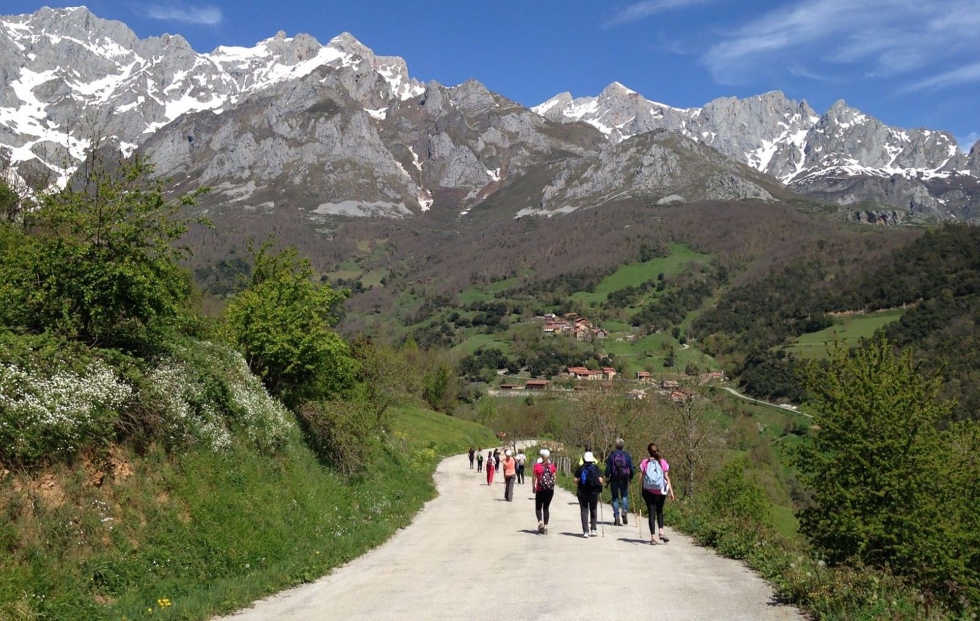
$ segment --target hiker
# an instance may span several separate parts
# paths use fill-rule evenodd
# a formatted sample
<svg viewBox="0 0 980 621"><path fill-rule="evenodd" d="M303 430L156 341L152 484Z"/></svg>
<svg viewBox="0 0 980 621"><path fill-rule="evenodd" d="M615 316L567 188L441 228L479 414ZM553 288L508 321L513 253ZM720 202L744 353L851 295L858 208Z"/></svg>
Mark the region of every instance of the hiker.
<svg viewBox="0 0 980 621"><path fill-rule="evenodd" d="M493 453L493 457L495 469L499 471L500 467L501 458L499 449L494 449Z"/></svg>
<svg viewBox="0 0 980 621"><path fill-rule="evenodd" d="M494 477L495 469L495 464L494 459L492 453L488 451L486 463L486 470L487 484L492 485Z"/></svg>
<svg viewBox="0 0 980 621"><path fill-rule="evenodd" d="M505 500L509 502L513 502L513 491L517 467L516 461L512 454L512 450L505 450L505 456L502 461L502 468L505 481Z"/></svg>
<svg viewBox="0 0 980 621"><path fill-rule="evenodd" d="M668 474L669 466L668 462L662 457L656 444L650 443L648 447L649 457L643 460L640 465L640 470L643 474L642 495L646 504L648 511L652 545L666 543L670 540L663 534L663 512L665 501L669 494L671 501L675 499L673 488Z"/></svg>
<svg viewBox="0 0 980 621"><path fill-rule="evenodd" d="M479 474L483 469L484 457L482 453L482 447L477 449L476 459L477 463L477 470Z"/></svg>
<svg viewBox="0 0 980 621"><path fill-rule="evenodd" d="M590 453L592 452L592 448L591 444L586 444L584 448L584 452L582 457L580 457L578 464L579 468L580 467L585 463L584 456L586 453Z"/></svg>
<svg viewBox="0 0 980 621"><path fill-rule="evenodd" d="M515 457L517 464L517 483L523 485L525 482L525 472L526 456L523 449L518 449L517 455Z"/></svg>
<svg viewBox="0 0 980 621"><path fill-rule="evenodd" d="M475 458L475 449L471 446L469 449L468 453L469 463L469 468L473 470Z"/></svg>
<svg viewBox="0 0 980 621"><path fill-rule="evenodd" d="M532 489L535 494L535 512L538 522L538 534L546 534L550 515L549 508L554 495L556 467L550 460L550 451L546 449L540 449L540 461L534 466L532 473Z"/></svg>
<svg viewBox="0 0 980 621"><path fill-rule="evenodd" d="M597 510L600 494L604 481L595 462L595 457L591 451L587 451L583 456L581 465L575 471L575 479L577 483L577 496L580 506L583 537L597 537Z"/></svg>
<svg viewBox="0 0 980 621"><path fill-rule="evenodd" d="M619 437L615 442L616 448L607 457L605 467L605 474L608 481L611 494L614 522L614 526L628 525L629 498L629 487L634 474L634 469L631 455L624 450L625 441Z"/></svg>

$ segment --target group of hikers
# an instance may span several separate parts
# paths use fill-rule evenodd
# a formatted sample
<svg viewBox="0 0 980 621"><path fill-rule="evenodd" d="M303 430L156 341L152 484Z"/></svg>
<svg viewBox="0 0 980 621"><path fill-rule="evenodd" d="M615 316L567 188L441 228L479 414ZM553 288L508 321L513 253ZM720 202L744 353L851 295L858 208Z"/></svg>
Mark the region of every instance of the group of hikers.
<svg viewBox="0 0 980 621"><path fill-rule="evenodd" d="M586 446L573 475L576 482L576 494L579 503L583 537L597 537L598 511L602 489L608 485L611 492L614 526L627 525L630 501L630 486L637 474L641 475L641 494L647 508L651 544L658 545L670 541L663 533L664 522L663 513L666 498L675 499L674 492L668 473L670 466L660 453L658 446L651 442L647 447L648 456L635 468L632 456L625 449L625 441L621 437L615 441L615 449L606 457L604 469L600 469L590 445ZM475 449L471 447L469 451L470 470L476 463L477 472L486 470L487 484L492 486L495 472L502 470L505 481L505 500L512 502L514 483L523 484L526 459L523 449L505 449L501 458L500 449L488 451L485 460L482 448ZM535 512L538 522L537 533L547 534L550 515L550 505L554 495L557 468L548 449L542 448L532 470L531 487L535 497Z"/></svg>

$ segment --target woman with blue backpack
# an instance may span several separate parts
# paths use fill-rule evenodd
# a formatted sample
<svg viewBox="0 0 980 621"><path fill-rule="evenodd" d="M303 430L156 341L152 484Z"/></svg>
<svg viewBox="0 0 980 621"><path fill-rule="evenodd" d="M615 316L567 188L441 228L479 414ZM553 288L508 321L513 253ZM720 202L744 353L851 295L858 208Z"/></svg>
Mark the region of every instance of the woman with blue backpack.
<svg viewBox="0 0 980 621"><path fill-rule="evenodd" d="M662 458L656 444L650 443L648 447L649 457L643 460L640 465L640 472L643 473L642 494L647 507L649 518L649 526L651 533L651 544L656 545L670 541L663 533L664 520L663 515L664 504L668 494L671 500L675 499L673 488L668 474L669 468L668 462Z"/></svg>
<svg viewBox="0 0 980 621"><path fill-rule="evenodd" d="M584 455L581 463L575 471L575 477L577 484L577 496L580 506L583 537L597 537L597 511L599 496L604 484L604 480L600 473L599 467L595 464L595 457L591 451L587 451Z"/></svg>

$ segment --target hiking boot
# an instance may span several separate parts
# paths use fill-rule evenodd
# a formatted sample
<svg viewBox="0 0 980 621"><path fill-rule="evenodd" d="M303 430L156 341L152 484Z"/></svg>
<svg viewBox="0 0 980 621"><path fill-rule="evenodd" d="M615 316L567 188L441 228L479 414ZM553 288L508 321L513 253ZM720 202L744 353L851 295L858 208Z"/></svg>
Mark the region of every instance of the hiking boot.
<svg viewBox="0 0 980 621"><path fill-rule="evenodd" d="M659 545L663 542L659 539L654 537L651 537L650 544L653 545Z"/></svg>
<svg viewBox="0 0 980 621"><path fill-rule="evenodd" d="M660 536L660 540L664 543L666 543L670 541L670 539L665 536L661 534Z"/></svg>
<svg viewBox="0 0 980 621"><path fill-rule="evenodd" d="M622 523L624 526L629 524L628 523L627 515L625 512L622 516Z"/></svg>
<svg viewBox="0 0 980 621"><path fill-rule="evenodd" d="M584 531L583 533L583 537L585 538L589 538L590 536L589 532L588 531Z"/></svg>
<svg viewBox="0 0 980 621"><path fill-rule="evenodd" d="M617 514L615 517L614 515L614 526L620 526L621 524L620 518Z"/></svg>
<svg viewBox="0 0 980 621"><path fill-rule="evenodd" d="M543 523L539 522L537 530L538 534L543 534L545 531L545 527Z"/></svg>
<svg viewBox="0 0 980 621"><path fill-rule="evenodd" d="M593 537L597 537L598 535L597 531L594 528L592 531L591 529L590 536Z"/></svg>
<svg viewBox="0 0 980 621"><path fill-rule="evenodd" d="M546 524L545 526L543 526L542 534L548 535L548 528Z"/></svg>

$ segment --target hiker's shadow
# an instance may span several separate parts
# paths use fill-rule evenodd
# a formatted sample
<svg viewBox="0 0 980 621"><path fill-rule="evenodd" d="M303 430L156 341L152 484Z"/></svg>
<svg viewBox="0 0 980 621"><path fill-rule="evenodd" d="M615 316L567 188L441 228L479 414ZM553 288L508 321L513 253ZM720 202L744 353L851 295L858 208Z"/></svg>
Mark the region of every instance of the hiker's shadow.
<svg viewBox="0 0 980 621"><path fill-rule="evenodd" d="M562 532L558 534L565 536L578 538L582 538L583 537L582 533L564 532Z"/></svg>
<svg viewBox="0 0 980 621"><path fill-rule="evenodd" d="M521 529L519 532L527 534L531 534L536 535L540 534L537 530L525 529Z"/></svg>
<svg viewBox="0 0 980 621"><path fill-rule="evenodd" d="M622 537L617 539L620 541L636 545L644 545L649 546L650 542L649 540L630 538L626 537Z"/></svg>

